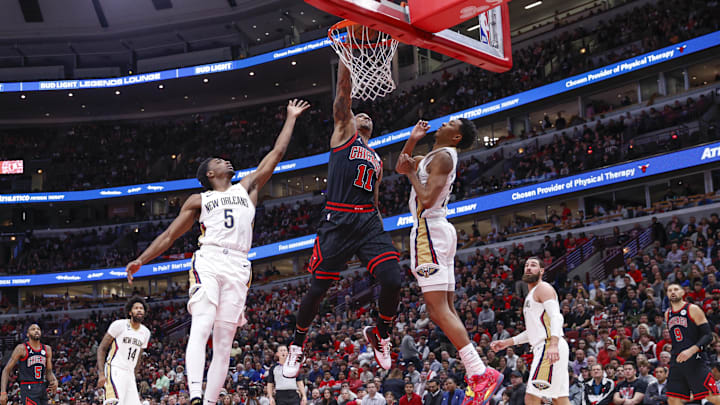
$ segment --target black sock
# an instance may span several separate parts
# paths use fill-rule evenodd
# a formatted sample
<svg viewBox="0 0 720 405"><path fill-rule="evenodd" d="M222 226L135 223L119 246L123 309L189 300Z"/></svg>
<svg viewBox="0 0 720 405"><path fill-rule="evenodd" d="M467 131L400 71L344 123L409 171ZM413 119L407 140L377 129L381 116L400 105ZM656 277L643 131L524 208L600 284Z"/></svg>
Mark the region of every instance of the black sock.
<svg viewBox="0 0 720 405"><path fill-rule="evenodd" d="M378 302L378 311L377 326L380 337L384 339L390 336L398 306L400 297L400 269L395 260L391 260L379 264L374 272L374 276L381 286Z"/></svg>
<svg viewBox="0 0 720 405"><path fill-rule="evenodd" d="M383 319L380 315L377 319L377 325L378 333L381 339L389 338L392 328L393 323L392 319Z"/></svg>
<svg viewBox="0 0 720 405"><path fill-rule="evenodd" d="M309 328L304 330L304 331L296 327L295 333L294 336L293 344L297 346L303 347L304 344L306 339Z"/></svg>

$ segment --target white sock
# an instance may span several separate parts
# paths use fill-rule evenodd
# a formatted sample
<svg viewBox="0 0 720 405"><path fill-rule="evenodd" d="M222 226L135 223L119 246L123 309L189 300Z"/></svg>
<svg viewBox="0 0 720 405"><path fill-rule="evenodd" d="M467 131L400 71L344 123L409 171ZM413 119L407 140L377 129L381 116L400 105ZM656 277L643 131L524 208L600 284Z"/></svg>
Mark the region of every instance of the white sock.
<svg viewBox="0 0 720 405"><path fill-rule="evenodd" d="M477 351L473 346L471 342L469 344L459 350L459 355L464 365L466 372L468 376L479 375L485 374L486 367L480 357Z"/></svg>
<svg viewBox="0 0 720 405"><path fill-rule="evenodd" d="M202 398L202 386L204 373L205 363L206 344L212 330L215 316L215 308L214 306L205 313L197 313L192 315L191 328L186 350L186 366L188 386L190 398Z"/></svg>
<svg viewBox="0 0 720 405"><path fill-rule="evenodd" d="M213 353L212 360L207 375L207 382L206 386L204 404L215 404L224 385L228 374L230 358L230 353L237 326L236 324L223 321L216 321L213 330Z"/></svg>

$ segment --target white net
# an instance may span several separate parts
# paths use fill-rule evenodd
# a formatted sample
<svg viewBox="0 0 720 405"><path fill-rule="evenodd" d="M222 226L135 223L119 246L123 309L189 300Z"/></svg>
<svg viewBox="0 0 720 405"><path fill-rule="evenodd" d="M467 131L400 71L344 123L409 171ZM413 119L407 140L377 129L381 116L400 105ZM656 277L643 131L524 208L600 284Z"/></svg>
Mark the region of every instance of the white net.
<svg viewBox="0 0 720 405"><path fill-rule="evenodd" d="M378 97L383 97L393 91L396 87L392 77L392 61L399 42L387 34L358 25L348 21L344 21L330 28L329 33L332 47L349 70L351 74L352 86L351 96L356 99L373 100Z"/></svg>

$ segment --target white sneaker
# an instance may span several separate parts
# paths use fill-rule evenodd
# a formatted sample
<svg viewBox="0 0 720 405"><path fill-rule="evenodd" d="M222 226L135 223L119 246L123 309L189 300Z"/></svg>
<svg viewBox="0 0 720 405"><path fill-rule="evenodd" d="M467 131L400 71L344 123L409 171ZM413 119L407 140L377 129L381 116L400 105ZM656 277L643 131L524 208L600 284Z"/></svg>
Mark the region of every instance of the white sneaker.
<svg viewBox="0 0 720 405"><path fill-rule="evenodd" d="M388 370L391 368L392 364L391 350L392 344L389 338L381 339L377 331L377 327L368 326L363 329L364 338L369 342L373 349L376 361L383 369Z"/></svg>
<svg viewBox="0 0 720 405"><path fill-rule="evenodd" d="M282 373L285 378L296 378L299 373L301 364L304 360L303 352L303 348L299 346L295 345L290 345L289 350L289 354L285 361L284 365L283 363Z"/></svg>

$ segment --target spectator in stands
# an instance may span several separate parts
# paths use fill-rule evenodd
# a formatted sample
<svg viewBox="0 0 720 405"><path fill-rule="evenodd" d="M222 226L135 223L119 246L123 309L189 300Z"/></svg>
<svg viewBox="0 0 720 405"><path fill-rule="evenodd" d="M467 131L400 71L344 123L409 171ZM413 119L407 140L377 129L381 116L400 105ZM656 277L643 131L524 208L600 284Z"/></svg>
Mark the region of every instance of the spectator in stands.
<svg viewBox="0 0 720 405"><path fill-rule="evenodd" d="M638 361L637 366L638 364L638 380L642 380L648 386L653 383L658 381L649 371L653 368L647 360L643 358L643 359Z"/></svg>
<svg viewBox="0 0 720 405"><path fill-rule="evenodd" d="M568 397L572 405L583 405L583 400L584 388L582 384L578 379L572 369L573 368L568 367L569 383L569 393Z"/></svg>
<svg viewBox="0 0 720 405"><path fill-rule="evenodd" d="M327 388L323 391L321 402L320 401L321 405L338 405L337 400L335 399L331 389ZM380 404L384 404L384 401Z"/></svg>
<svg viewBox="0 0 720 405"><path fill-rule="evenodd" d="M382 385L382 393L392 392L394 394L394 398L401 398L404 394L404 385L403 377L402 373L399 368L393 368L390 372L386 378Z"/></svg>
<svg viewBox="0 0 720 405"><path fill-rule="evenodd" d="M441 405L460 405L463 403L465 396L464 391L458 388L454 377L449 377L445 380L444 387L445 391L443 394Z"/></svg>
<svg viewBox="0 0 720 405"><path fill-rule="evenodd" d="M524 381L523 376L519 371L513 371L510 378L510 385L505 391L510 393L509 405L524 405L524 401L526 388L526 384L522 382Z"/></svg>
<svg viewBox="0 0 720 405"><path fill-rule="evenodd" d="M419 368L420 362L420 354L416 346L415 341L412 335L407 332L403 337L401 343L400 348L403 360L407 363L410 362L414 364Z"/></svg>
<svg viewBox="0 0 720 405"><path fill-rule="evenodd" d="M586 404L607 405L611 404L613 400L613 396L615 385L610 375L604 376L603 370L601 365L597 364L591 367L590 371L591 379L583 384L584 391L584 395L583 397Z"/></svg>
<svg viewBox="0 0 720 405"><path fill-rule="evenodd" d="M509 333L504 329L504 322L502 321L497 321L496 326L496 331L493 335L492 337L492 341L506 339L511 337Z"/></svg>
<svg viewBox="0 0 720 405"><path fill-rule="evenodd" d="M478 316L478 322L480 326L487 328L491 327L495 319L495 313L490 307L489 302L484 302L482 306L482 310L480 312Z"/></svg>
<svg viewBox="0 0 720 405"><path fill-rule="evenodd" d="M404 395L400 398L399 403L401 405L423 405L422 400L420 396L414 392L416 386L411 382L407 382L404 387Z"/></svg>
<svg viewBox="0 0 720 405"><path fill-rule="evenodd" d="M649 405L662 405L667 404L666 386L668 371L667 367L663 366L659 366L655 368L655 375L656 381L649 384L645 394L644 402L642 403Z"/></svg>
<svg viewBox="0 0 720 405"><path fill-rule="evenodd" d="M343 388L342 387L340 396L338 399L338 405L359 405L357 401L357 396L348 388Z"/></svg>
<svg viewBox="0 0 720 405"><path fill-rule="evenodd" d="M516 354L515 353L515 348L513 347L509 347L507 348L506 349L506 353L505 357L507 361L508 366L513 370L517 370L518 359L520 359L520 357Z"/></svg>
<svg viewBox="0 0 720 405"><path fill-rule="evenodd" d="M575 375L581 375L581 368L588 367L588 363L585 357L585 353L582 349L575 350L575 359L570 362L570 367L573 371Z"/></svg>
<svg viewBox="0 0 720 405"><path fill-rule="evenodd" d="M442 390L440 390L439 382L435 378L427 383L427 390L423 397L423 405L441 405L444 397Z"/></svg>
<svg viewBox="0 0 720 405"><path fill-rule="evenodd" d="M616 404L622 404L629 400L639 404L643 399L647 390L647 385L644 381L637 379L637 372L635 364L631 362L627 362L623 366L624 381L618 383L613 399Z"/></svg>
<svg viewBox="0 0 720 405"><path fill-rule="evenodd" d="M367 395L362 399L362 405L385 405L386 401L384 397L377 391L377 387L375 382L370 382L366 384L367 391Z"/></svg>

